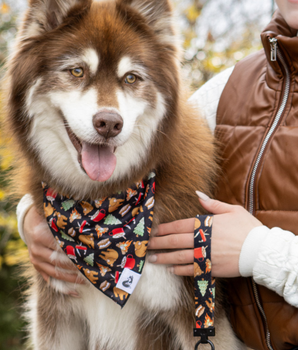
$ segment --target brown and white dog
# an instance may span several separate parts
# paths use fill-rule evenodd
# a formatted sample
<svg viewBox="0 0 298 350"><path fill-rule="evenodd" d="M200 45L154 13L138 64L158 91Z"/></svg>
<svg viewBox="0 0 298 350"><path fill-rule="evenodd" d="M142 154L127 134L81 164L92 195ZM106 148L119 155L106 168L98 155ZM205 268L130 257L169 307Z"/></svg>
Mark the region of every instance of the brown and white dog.
<svg viewBox="0 0 298 350"><path fill-rule="evenodd" d="M8 121L20 152L19 184L23 193L30 193L41 212L43 207L41 181L47 182L57 191L81 200L94 200L125 189L155 168L157 175L154 225L179 219L192 217L201 212L195 190L201 190L211 196L216 176L215 152L213 138L204 122L198 118L197 113L187 102L180 79L180 57L169 0L111 0L96 2L85 0L30 0L6 74ZM27 305L32 349L39 350L192 350L197 340L192 337L195 313L191 280L180 278L168 272L164 266L156 266L146 262L141 280L126 306L122 309L91 285L80 286L53 280L48 286L37 272L34 276ZM238 350L243 347L235 338L219 301L215 318L217 333L214 341L218 350ZM65 260L66 256L57 245L56 259ZM81 298L74 298L66 293L76 290ZM209 345L202 345L201 349L209 349Z"/></svg>

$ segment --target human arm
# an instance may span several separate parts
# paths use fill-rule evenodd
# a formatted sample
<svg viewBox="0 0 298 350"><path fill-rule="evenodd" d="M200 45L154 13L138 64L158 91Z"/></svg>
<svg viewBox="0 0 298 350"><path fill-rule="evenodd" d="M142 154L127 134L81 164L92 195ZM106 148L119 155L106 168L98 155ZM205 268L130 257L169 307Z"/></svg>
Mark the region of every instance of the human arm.
<svg viewBox="0 0 298 350"><path fill-rule="evenodd" d="M203 207L214 215L212 233L212 245L211 249L212 273L214 277L235 277L240 276L247 277L251 276L259 284L263 285L281 295L291 305L298 307L298 297L297 293L298 283L298 237L292 233L278 228L270 229L263 225L243 208L239 206L231 205L207 198L207 200L200 200ZM193 275L193 241L194 219L188 219L158 226L157 236L152 238L149 246L150 250L168 249L173 252L153 254L154 263L169 265L172 272L178 275ZM152 260L152 255L148 260ZM179 246L183 249L178 250Z"/></svg>

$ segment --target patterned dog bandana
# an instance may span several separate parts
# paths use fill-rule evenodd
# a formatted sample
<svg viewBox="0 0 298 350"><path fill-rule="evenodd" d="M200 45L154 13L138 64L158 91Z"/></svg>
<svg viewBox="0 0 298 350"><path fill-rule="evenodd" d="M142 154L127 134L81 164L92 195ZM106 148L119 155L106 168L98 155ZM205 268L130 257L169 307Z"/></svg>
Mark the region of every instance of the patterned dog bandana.
<svg viewBox="0 0 298 350"><path fill-rule="evenodd" d="M213 216L208 215L206 216L200 216L198 215L195 220L194 237L194 276L195 298L195 305L196 327L194 330L194 336L200 336L201 339L196 346L195 350L201 342L202 344L209 343L214 350L214 346L210 340L208 340L208 336L215 336L214 321L215 293L215 279L211 277L211 242L212 224Z"/></svg>
<svg viewBox="0 0 298 350"><path fill-rule="evenodd" d="M52 233L63 250L80 271L93 285L118 304L123 307L139 281L144 265L148 242L153 219L155 184L155 175L152 171L146 179L135 184L125 191L116 194L112 196L90 202L82 201L76 201L70 198L59 195L43 182L44 198L44 212Z"/></svg>

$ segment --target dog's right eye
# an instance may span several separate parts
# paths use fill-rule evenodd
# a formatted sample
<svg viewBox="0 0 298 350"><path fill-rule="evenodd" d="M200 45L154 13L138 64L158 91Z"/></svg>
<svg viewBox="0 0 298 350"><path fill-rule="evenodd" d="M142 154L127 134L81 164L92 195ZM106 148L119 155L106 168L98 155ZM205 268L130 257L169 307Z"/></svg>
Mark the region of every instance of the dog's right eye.
<svg viewBox="0 0 298 350"><path fill-rule="evenodd" d="M84 76L84 72L83 68L73 68L75 69L71 69L70 72L74 77L80 78Z"/></svg>
<svg viewBox="0 0 298 350"><path fill-rule="evenodd" d="M125 78L125 83L128 84L134 84L136 82L137 78L134 74L128 74Z"/></svg>

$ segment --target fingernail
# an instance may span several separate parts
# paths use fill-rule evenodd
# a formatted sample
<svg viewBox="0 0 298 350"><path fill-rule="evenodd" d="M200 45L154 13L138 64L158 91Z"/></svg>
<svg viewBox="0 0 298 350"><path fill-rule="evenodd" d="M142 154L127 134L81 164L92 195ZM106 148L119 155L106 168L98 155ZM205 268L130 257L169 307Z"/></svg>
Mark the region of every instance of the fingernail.
<svg viewBox="0 0 298 350"><path fill-rule="evenodd" d="M155 263L157 260L157 256L155 255L149 255L148 257L148 261L151 263Z"/></svg>
<svg viewBox="0 0 298 350"><path fill-rule="evenodd" d="M79 294L78 293L73 291L74 292L70 292L67 294L73 297L78 298L79 296Z"/></svg>
<svg viewBox="0 0 298 350"><path fill-rule="evenodd" d="M210 200L210 198L205 194L199 191L196 191L196 193L201 200L206 201Z"/></svg>
<svg viewBox="0 0 298 350"><path fill-rule="evenodd" d="M174 267L168 267L167 269L169 273L174 274L175 270Z"/></svg>

